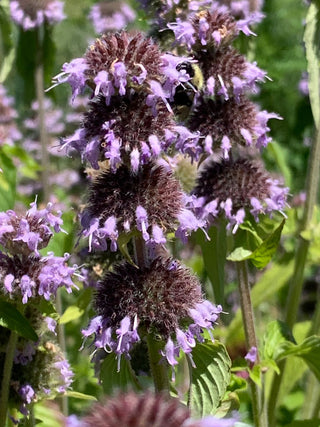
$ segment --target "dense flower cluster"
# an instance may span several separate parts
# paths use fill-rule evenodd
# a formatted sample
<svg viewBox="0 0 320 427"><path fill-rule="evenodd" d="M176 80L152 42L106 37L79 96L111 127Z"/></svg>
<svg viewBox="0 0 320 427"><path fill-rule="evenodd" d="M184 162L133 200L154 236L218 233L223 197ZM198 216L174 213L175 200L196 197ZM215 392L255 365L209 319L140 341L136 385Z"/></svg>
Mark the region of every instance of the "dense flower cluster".
<svg viewBox="0 0 320 427"><path fill-rule="evenodd" d="M245 159L239 159L235 161L231 160L224 160L220 162L208 162L202 169L198 178L197 184L189 201L200 218L212 223L218 215L222 213L228 219L229 223L228 227L233 228L233 232L236 232L237 228L244 220L246 216L246 212L250 212L254 217L256 221L259 221L259 214L266 214L270 215L276 211L282 212L286 206L286 197L289 189L282 187L277 180L272 179L270 175L259 165Z"/></svg>
<svg viewBox="0 0 320 427"><path fill-rule="evenodd" d="M14 0L10 2L11 18L26 31L39 27L45 23L55 24L63 20L65 17L63 10L64 5L62 1L56 0L43 0L39 1L29 0Z"/></svg>
<svg viewBox="0 0 320 427"><path fill-rule="evenodd" d="M74 375L67 360L51 335L55 332L56 322L51 318L44 318L35 305L29 304L25 312L26 317L34 329L38 334L39 338L37 342L29 341L19 336L16 346L11 377L9 400L12 406L18 407L24 415L28 415L28 405L40 400L44 398L53 397L59 393L65 393L70 386ZM0 327L0 334L1 342L7 342L9 332L7 329ZM0 351L0 372L3 372L3 365L4 361L3 348ZM51 325L49 331L47 327L49 323Z"/></svg>
<svg viewBox="0 0 320 427"><path fill-rule="evenodd" d="M119 2L102 1L92 6L89 16L93 24L96 33L100 34L109 31L118 31L124 29L130 22L134 21L136 15L133 9L129 5L125 3Z"/></svg>
<svg viewBox="0 0 320 427"><path fill-rule="evenodd" d="M157 258L148 267L139 269L127 262L114 267L114 271L106 274L98 285L95 300L95 305L98 316L91 320L89 327L81 332L86 338L93 334L96 348L117 353L119 365L122 353L128 357L133 345L141 340L140 331L159 334L166 343L162 352L163 356L171 366L176 365L180 350L191 357L192 348L196 345L196 339L200 342L204 341L202 334L204 330L211 331L221 312L221 306L216 306L207 300L203 299L200 284L196 278L176 260Z"/></svg>
<svg viewBox="0 0 320 427"><path fill-rule="evenodd" d="M52 252L45 256L41 256L39 251L47 246L53 234L52 228L55 232L61 231L62 220L61 212L56 215L52 213L53 207L49 203L45 209L38 210L35 201L24 216L16 214L13 210L0 213L0 243L4 248L6 252L0 252L0 279L3 284L1 293L12 299L22 299L23 304L27 303L29 298L41 296L48 300L55 295L58 288L64 286L69 293L74 285L72 278L77 269L76 265L72 267L67 266L68 254L57 258Z"/></svg>
<svg viewBox="0 0 320 427"><path fill-rule="evenodd" d="M237 421L235 418L222 420L211 416L206 417L201 420L192 419L189 409L180 403L178 399L168 398L160 394L156 395L150 392L146 392L142 394L136 394L132 392L123 393L109 399L104 404L100 403L93 406L89 414L80 421L74 416L69 417L66 424L67 427L109 427L126 426L137 427L141 426L148 427L159 427L163 426L172 427L234 427Z"/></svg>

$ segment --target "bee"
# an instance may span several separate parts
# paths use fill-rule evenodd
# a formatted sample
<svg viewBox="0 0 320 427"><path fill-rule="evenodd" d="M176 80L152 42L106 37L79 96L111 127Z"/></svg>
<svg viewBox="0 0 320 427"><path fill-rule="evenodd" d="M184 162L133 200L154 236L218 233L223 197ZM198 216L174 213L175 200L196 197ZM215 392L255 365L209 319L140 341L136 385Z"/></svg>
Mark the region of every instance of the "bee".
<svg viewBox="0 0 320 427"><path fill-rule="evenodd" d="M193 104L194 97L202 89L204 84L204 80L202 72L197 63L191 62L182 62L177 65L176 68L179 71L185 70L186 74L190 75L190 80L184 83L180 83L177 87L174 96L173 107L180 120L184 120L186 119Z"/></svg>

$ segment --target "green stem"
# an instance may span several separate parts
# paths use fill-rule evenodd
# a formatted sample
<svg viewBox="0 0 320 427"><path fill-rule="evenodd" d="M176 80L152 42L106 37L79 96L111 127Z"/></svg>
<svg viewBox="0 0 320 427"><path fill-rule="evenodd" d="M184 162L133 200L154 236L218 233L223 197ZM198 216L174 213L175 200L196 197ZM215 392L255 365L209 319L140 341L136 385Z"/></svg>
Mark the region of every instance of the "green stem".
<svg viewBox="0 0 320 427"><path fill-rule="evenodd" d="M41 147L41 165L42 169L41 176L41 180L43 192L43 200L46 204L49 200L50 195L49 176L50 164L49 160L48 143L47 133L45 121L44 91L44 77L42 47L41 38L41 29L39 29L38 36L38 64L36 69L35 76L36 93L38 105L39 132Z"/></svg>
<svg viewBox="0 0 320 427"><path fill-rule="evenodd" d="M317 200L319 181L320 149L320 126L318 126L309 159L308 174L306 184L306 200L303 218L300 226L297 251L295 257L295 264L294 271L290 285L285 314L285 321L292 330L296 320L303 286L305 268L309 246L309 241L303 239L300 233L307 228L310 224ZM275 425L276 404L285 366L285 361L279 362L280 375L274 375L273 382L271 387L268 411L270 427Z"/></svg>
<svg viewBox="0 0 320 427"><path fill-rule="evenodd" d="M162 360L162 357L159 350L163 349L163 341L158 340L154 337L152 333L147 334L147 342L150 368L152 375L156 392L160 392L169 394L170 387L169 383L167 362Z"/></svg>
<svg viewBox="0 0 320 427"><path fill-rule="evenodd" d="M241 309L246 341L246 343L248 350L252 347L258 348L257 339L255 331L253 309L251 299L250 288L247 265L246 261L237 262L237 267L239 287ZM249 378L249 382L252 398L252 406L254 422L255 427L267 427L266 418L263 405L261 391L256 383Z"/></svg>
<svg viewBox="0 0 320 427"><path fill-rule="evenodd" d="M0 427L4 427L6 424L8 405L9 396L10 388L10 382L13 363L17 340L18 335L15 331L11 331L9 339L7 346L5 360L4 362L3 375L1 387L0 412Z"/></svg>

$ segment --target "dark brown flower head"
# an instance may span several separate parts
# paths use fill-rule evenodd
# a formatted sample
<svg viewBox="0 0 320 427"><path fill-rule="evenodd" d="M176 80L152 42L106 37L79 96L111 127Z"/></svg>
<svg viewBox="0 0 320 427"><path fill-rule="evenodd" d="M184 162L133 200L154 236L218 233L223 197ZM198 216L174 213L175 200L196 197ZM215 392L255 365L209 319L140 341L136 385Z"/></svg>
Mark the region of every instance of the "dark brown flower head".
<svg viewBox="0 0 320 427"><path fill-rule="evenodd" d="M121 394L116 397L108 399L105 404L96 404L92 409L90 414L84 418L85 426L90 427L176 427L181 427L185 421L189 419L190 415L189 409L181 404L178 399L168 398L161 395L155 395L148 392L139 395L131 392L125 394Z"/></svg>
<svg viewBox="0 0 320 427"><path fill-rule="evenodd" d="M91 45L84 56L87 66L86 74L89 79L94 79L100 71L104 71L114 73L116 64L123 64L125 68L127 81L138 84L139 77L145 72L149 80L163 81L163 74L161 71L161 52L158 46L153 42L151 38L146 38L141 32L135 33L122 32L114 34L109 33L103 35Z"/></svg>
<svg viewBox="0 0 320 427"><path fill-rule="evenodd" d="M121 320L127 316L131 318L137 317L142 325L161 334L163 338L168 338L178 328L182 326L181 322L190 317L189 310L203 301L200 283L196 277L192 275L190 271L179 263L170 259L156 258L148 268L137 268L127 262L116 266L113 272L108 272L98 285L95 301L95 306L98 314L109 321L110 325L115 327L119 325Z"/></svg>
<svg viewBox="0 0 320 427"><path fill-rule="evenodd" d="M139 206L143 207L147 214L149 226L158 225L165 230L172 230L179 214L183 206L182 198L183 194L178 181L166 170L163 167L152 164L147 164L141 168L137 174L132 174L130 170L124 166L120 166L115 174L110 171L101 173L97 179L91 184L89 192L88 202L86 210L90 217L94 217L99 218L101 224L111 216L116 218L120 231L128 231L128 227L134 226L136 219L136 211Z"/></svg>
<svg viewBox="0 0 320 427"><path fill-rule="evenodd" d="M131 165L133 169L137 168L140 163L145 163L147 159L154 157L158 157L163 148L167 146L165 130L173 132L176 125L172 113L169 112L164 103L160 102L157 105L157 116L153 115L151 108L146 105L146 95L134 94L130 97L122 96L113 96L109 105L106 105L105 97L100 96L94 101L90 102L90 109L85 114L82 127L85 131L85 139L89 142L95 140L100 141L100 160L104 160L106 157L110 159L111 166L120 162ZM114 144L119 148L119 153L113 156L110 147ZM136 153L138 157L136 162L132 152Z"/></svg>
<svg viewBox="0 0 320 427"><path fill-rule="evenodd" d="M228 199L232 199L232 206L235 212L241 208L251 208L251 198L255 198L259 200L263 200L270 196L270 176L260 167L245 159L241 159L234 161L222 160L220 163L210 162L203 169L199 176L197 185L193 193L198 197L205 197L207 203L215 199L222 203Z"/></svg>
<svg viewBox="0 0 320 427"><path fill-rule="evenodd" d="M212 139L212 149L222 148L223 156L227 158L227 154L231 147L238 144L244 146L255 146L258 148L265 147L271 139L266 135L269 130L267 126L267 122L269 118L280 118L276 114L259 111L254 103L250 101L244 96L240 96L238 101L234 98L227 101L219 99L202 99L190 118L189 127L192 131L198 131L204 136L210 136Z"/></svg>
<svg viewBox="0 0 320 427"><path fill-rule="evenodd" d="M227 46L238 36L239 32L236 21L232 15L227 13L224 13L218 10L214 11L203 10L195 14L192 21L195 32L196 43L192 46L195 52L199 52L205 49L207 51L225 48Z"/></svg>
<svg viewBox="0 0 320 427"><path fill-rule="evenodd" d="M246 60L244 56L237 52L237 50L231 47L227 47L224 51L220 51L216 52L213 56L208 59L208 52L199 52L197 55L197 59L201 68L203 75L206 80L210 77L214 77L217 82L220 75L222 79L227 87L232 86L232 77L241 77L246 69Z"/></svg>

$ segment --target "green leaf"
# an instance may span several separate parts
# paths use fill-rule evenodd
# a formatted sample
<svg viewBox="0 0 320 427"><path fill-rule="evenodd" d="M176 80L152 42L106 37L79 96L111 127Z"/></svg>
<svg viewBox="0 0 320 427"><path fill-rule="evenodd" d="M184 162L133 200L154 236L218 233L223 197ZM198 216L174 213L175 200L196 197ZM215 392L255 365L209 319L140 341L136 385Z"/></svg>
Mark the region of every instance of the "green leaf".
<svg viewBox="0 0 320 427"><path fill-rule="evenodd" d="M0 64L1 62L0 73L0 83L3 83L11 70L15 56L15 52L14 47L12 40L12 29L11 20L8 12L6 8L1 5L0 8L0 39L1 45L0 49L1 59Z"/></svg>
<svg viewBox="0 0 320 427"><path fill-rule="evenodd" d="M250 259L255 266L260 269L264 268L270 261L275 253L279 243L281 235L285 223L284 219L279 226L275 229L273 233L268 236L257 249L252 252L248 250L241 247L234 250L227 258L228 260L237 262L245 260Z"/></svg>
<svg viewBox="0 0 320 427"><path fill-rule="evenodd" d="M110 395L116 390L126 391L131 390L141 390L141 387L131 367L130 362L123 357L121 357L120 368L118 373L118 361L114 353L109 353L101 364L100 379L104 393Z"/></svg>
<svg viewBox="0 0 320 427"><path fill-rule="evenodd" d="M319 6L313 1L309 7L306 19L304 38L307 62L307 69L309 77L309 94L311 106L315 124L317 128L319 127L320 109L320 104L319 95L320 91L319 68L319 62L320 58L319 51L319 27L320 23L319 16Z"/></svg>
<svg viewBox="0 0 320 427"><path fill-rule="evenodd" d="M27 319L11 304L5 301L0 301L0 325L18 333L21 336L29 340L34 341L38 341L38 336Z"/></svg>
<svg viewBox="0 0 320 427"><path fill-rule="evenodd" d="M253 253L253 252L242 247L238 247L233 251L231 253L227 258L228 261L238 262L249 259Z"/></svg>
<svg viewBox="0 0 320 427"><path fill-rule="evenodd" d="M224 302L224 290L225 274L224 270L226 258L226 229L223 223L219 227L212 226L208 233L210 238L210 242L205 236L204 234L200 229L196 234L196 241L200 246L202 251L205 269L211 282L215 298L215 302L222 305Z"/></svg>
<svg viewBox="0 0 320 427"><path fill-rule="evenodd" d="M95 401L98 399L94 396L90 395L74 391L70 390L69 389L66 393L66 394L68 397L72 397L78 399L91 401Z"/></svg>
<svg viewBox="0 0 320 427"><path fill-rule="evenodd" d="M290 169L288 165L288 161L286 153L284 147L282 147L279 143L274 140L272 142L267 145L266 149L272 157L274 161L277 165L283 177L286 184L290 189L291 187L291 173Z"/></svg>
<svg viewBox="0 0 320 427"><path fill-rule="evenodd" d="M282 345L282 353L277 357L282 358L287 357L292 355L303 359L320 382L320 336L315 336L315 335L306 338L300 345L296 345L291 342L287 342Z"/></svg>
<svg viewBox="0 0 320 427"><path fill-rule="evenodd" d="M2 148L4 152L9 158L15 157L20 160L22 164L19 168L19 173L28 178L35 179L38 177L37 172L41 170L39 163L25 150L21 147L17 146L11 146L7 145Z"/></svg>
<svg viewBox="0 0 320 427"><path fill-rule="evenodd" d="M266 332L264 339L264 357L267 359L277 360L280 352L281 352L281 345L287 341L295 343L292 333L288 326L282 321L276 320L268 324Z"/></svg>
<svg viewBox="0 0 320 427"><path fill-rule="evenodd" d="M62 315L59 322L61 324L65 324L74 320L77 319L83 315L84 311L77 306L73 305L71 306L69 306Z"/></svg>
<svg viewBox="0 0 320 427"><path fill-rule="evenodd" d="M2 173L0 170L0 211L5 211L9 209L13 209L15 201L16 191L16 169L11 159L6 155L2 149L0 149L0 168L2 169Z"/></svg>
<svg viewBox="0 0 320 427"><path fill-rule="evenodd" d="M196 345L192 352L192 356L196 367L191 369L190 406L193 416L201 417L215 413L225 394L230 380L231 361L224 345L216 341L215 343L208 342Z"/></svg>

